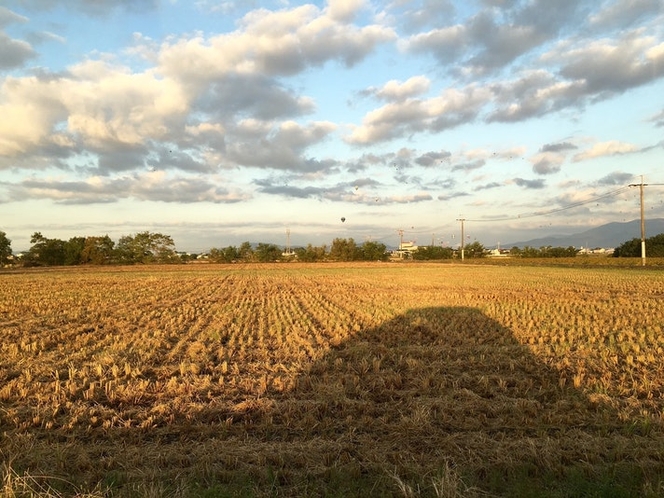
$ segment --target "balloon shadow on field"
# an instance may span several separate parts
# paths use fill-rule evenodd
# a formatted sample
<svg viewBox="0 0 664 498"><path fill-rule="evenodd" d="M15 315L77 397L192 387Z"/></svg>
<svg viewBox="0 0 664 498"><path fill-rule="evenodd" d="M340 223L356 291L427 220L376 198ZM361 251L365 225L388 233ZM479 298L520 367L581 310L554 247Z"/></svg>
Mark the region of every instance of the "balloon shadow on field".
<svg viewBox="0 0 664 498"><path fill-rule="evenodd" d="M616 411L606 402L591 398L574 386L569 374L547 366L514 337L514 333L474 307L435 307L410 310L374 328L361 331L331 350L297 379L297 387L284 393L267 392L268 403L236 415L248 422L248 439L264 441L263 451L283 452L271 464L287 483L296 480L290 464L295 460L319 478L348 486L348 481L363 482L375 492L399 489L402 495L416 489L426 495L440 496L438 487L444 484L461 493L482 490L490 493L540 495L534 490L557 489L567 495L622 489L641 489L644 472L662 472L657 456L662 450L642 435L627 431L628 423L619 421Z"/></svg>

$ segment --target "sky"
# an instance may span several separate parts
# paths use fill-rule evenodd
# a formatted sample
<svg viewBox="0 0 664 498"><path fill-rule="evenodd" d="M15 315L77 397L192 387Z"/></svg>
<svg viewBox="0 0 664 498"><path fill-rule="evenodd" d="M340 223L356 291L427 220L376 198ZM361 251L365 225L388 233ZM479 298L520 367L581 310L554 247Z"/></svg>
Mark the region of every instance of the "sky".
<svg viewBox="0 0 664 498"><path fill-rule="evenodd" d="M0 228L12 242L14 252L28 248L35 231L48 238L109 235L113 240L148 230L172 236L178 250L199 252L249 241L287 245L330 245L335 237L397 245L401 239L425 245L459 246L462 218L467 242L478 241L488 247L548 235L576 233L606 223L640 218L639 188L632 185L644 182L646 218L664 218L664 133L664 0L339 0L300 2L284 0L9 0L0 4Z"/></svg>

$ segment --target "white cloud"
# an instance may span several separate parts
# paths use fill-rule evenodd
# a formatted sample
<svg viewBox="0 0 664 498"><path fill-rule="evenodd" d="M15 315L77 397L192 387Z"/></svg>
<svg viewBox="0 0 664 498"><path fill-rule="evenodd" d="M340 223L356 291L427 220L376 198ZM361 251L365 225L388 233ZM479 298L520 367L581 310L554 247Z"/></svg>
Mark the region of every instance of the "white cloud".
<svg viewBox="0 0 664 498"><path fill-rule="evenodd" d="M625 33L618 39L603 39L586 42L575 47L561 45L555 52L550 52L543 57L544 61L555 60L561 64L560 75L569 80L583 82L584 94L605 97L607 93L623 92L627 90L650 82L664 76L664 50L656 38L644 35L640 30Z"/></svg>
<svg viewBox="0 0 664 498"><path fill-rule="evenodd" d="M216 134L223 135L225 131L224 127L218 123L213 123L206 122L195 125L189 125L185 126L185 131L189 134L196 137L201 136L207 134Z"/></svg>
<svg viewBox="0 0 664 498"><path fill-rule="evenodd" d="M360 9L364 8L366 4L366 0L328 0L327 14L336 21L347 23L354 19Z"/></svg>
<svg viewBox="0 0 664 498"><path fill-rule="evenodd" d="M561 168L566 159L564 154L556 152L539 152L528 159L533 165L533 172L540 174L550 174L557 173Z"/></svg>
<svg viewBox="0 0 664 498"><path fill-rule="evenodd" d="M285 122L274 128L268 123L255 120L243 120L233 134L235 139L228 143L225 156L231 161L240 165L264 168L309 172L318 171L327 167L329 162L304 157L304 152L307 148L325 139L330 133L336 129L336 125L330 122L314 122L304 126L292 121Z"/></svg>
<svg viewBox="0 0 664 498"><path fill-rule="evenodd" d="M304 5L289 10L271 11L260 9L251 12L242 19L239 29L234 32L210 37L206 39L201 36L166 42L161 46L159 55L160 69L165 73L189 82L203 82L213 80L230 72L245 73L257 73L273 76L283 76L296 74L310 67L320 66L329 61L337 60L351 66L366 57L378 44L393 40L396 36L393 30L378 25L356 26L342 23L326 15L313 5ZM337 4L341 8L346 4Z"/></svg>
<svg viewBox="0 0 664 498"><path fill-rule="evenodd" d="M467 28L462 25L455 25L434 29L425 33L421 33L414 35L399 44L406 51L415 53L432 52L439 61L444 62L450 62L463 53L464 48L468 42L467 35Z"/></svg>
<svg viewBox="0 0 664 498"><path fill-rule="evenodd" d="M13 23L27 23L29 19L27 17L20 15L5 7L0 6L0 27L4 27Z"/></svg>
<svg viewBox="0 0 664 498"><path fill-rule="evenodd" d="M94 148L107 148L116 144L137 145L151 139L161 139L169 135L173 121L182 119L190 107L187 97L176 82L168 78L157 78L153 72L133 73L124 67L114 66L101 61L89 61L72 67L69 73L63 76L48 78L27 77L6 79L2 88L4 97L0 104L0 113L5 117L0 124L0 151L6 154L27 153L30 148L47 142L57 124L66 123L65 129L58 134L66 133L82 145Z"/></svg>
<svg viewBox="0 0 664 498"><path fill-rule="evenodd" d="M231 203L249 200L250 195L236 189L232 190L219 187L213 179L207 179L168 175L160 171L152 172L112 178L93 176L83 180L67 180L59 177L51 178L29 178L17 183L7 185L11 198L20 199L33 198L50 199L60 204L94 204L115 202L121 199L132 199L146 201L189 203L199 202L222 203Z"/></svg>
<svg viewBox="0 0 664 498"><path fill-rule="evenodd" d="M7 77L0 88L0 141L0 154L11 156L27 153L34 147L47 139L55 122L66 117L66 113L64 107L59 100L61 90L57 82L40 80L36 77L25 77L21 78Z"/></svg>
<svg viewBox="0 0 664 498"><path fill-rule="evenodd" d="M618 141L608 141L606 142L602 142L595 144L589 149L574 155L572 161L577 162L607 156L619 155L637 152L639 149L636 145Z"/></svg>
<svg viewBox="0 0 664 498"><path fill-rule="evenodd" d="M474 120L482 108L491 99L491 94L488 89L471 85L461 89L449 88L445 90L438 96L427 99L406 99L401 101L389 103L366 114L361 125L355 127L346 139L349 143L366 145L404 136L416 132L434 132L457 126Z"/></svg>
<svg viewBox="0 0 664 498"><path fill-rule="evenodd" d="M172 119L182 119L190 107L188 99L177 82L168 78L158 79L153 72L132 73L119 69L106 67L95 77L88 77L89 68L82 68L74 67L72 73L80 78L71 82L63 93L62 100L68 111L68 127L71 132L78 135L95 147L102 147L117 142L128 144L139 144L148 139L161 139L169 135L170 130L168 124Z"/></svg>
<svg viewBox="0 0 664 498"><path fill-rule="evenodd" d="M111 14L115 10L124 9L135 12L142 11L147 11L156 7L158 0L59 0L21 0L21 2L26 8L40 11L54 9L61 6L74 12L80 12L97 17L105 17Z"/></svg>
<svg viewBox="0 0 664 498"><path fill-rule="evenodd" d="M525 71L519 74L517 78L493 84L491 88L495 96L495 105L493 110L487 118L489 122L513 122L520 121L543 115L566 107L584 102L584 83L577 81L559 81L553 73L543 69Z"/></svg>
<svg viewBox="0 0 664 498"><path fill-rule="evenodd" d="M662 14L662 4L660 0L614 0L613 2L609 2L596 13L590 16L590 22L592 26L607 27L622 27L629 25L647 17L654 17L657 13Z"/></svg>
<svg viewBox="0 0 664 498"><path fill-rule="evenodd" d="M375 91L375 95L378 97L389 101L394 100L402 100L419 95L428 91L431 82L427 77L419 75L421 76L414 76L403 82L396 80L390 80L381 88Z"/></svg>
<svg viewBox="0 0 664 498"><path fill-rule="evenodd" d="M448 69L475 78L497 72L513 63L519 58L539 48L567 26L577 23L584 16L578 12L583 6L576 0L560 0L554 3L547 0L537 0L530 2L514 2L495 8L486 4L468 17L452 16L448 13L446 17L454 20L447 25L443 25L447 19L441 19L435 29L414 35L404 42L403 49L413 53L429 53L443 64L451 64ZM449 11L448 3L441 3L444 10Z"/></svg>
<svg viewBox="0 0 664 498"><path fill-rule="evenodd" d="M321 140L337 128L333 122L315 122L306 127L304 127L293 121L286 121L281 123L277 132L276 137L280 143L294 149L300 149L305 148Z"/></svg>
<svg viewBox="0 0 664 498"><path fill-rule="evenodd" d="M14 68L22 66L29 59L36 57L36 53L33 49L30 44L22 40L11 39L6 33L0 31L0 70Z"/></svg>
<svg viewBox="0 0 664 498"><path fill-rule="evenodd" d="M398 195L388 196L380 199L381 202L386 203L398 203L403 204L410 203L414 203L432 200L432 196L427 193L417 193L419 194L403 195Z"/></svg>

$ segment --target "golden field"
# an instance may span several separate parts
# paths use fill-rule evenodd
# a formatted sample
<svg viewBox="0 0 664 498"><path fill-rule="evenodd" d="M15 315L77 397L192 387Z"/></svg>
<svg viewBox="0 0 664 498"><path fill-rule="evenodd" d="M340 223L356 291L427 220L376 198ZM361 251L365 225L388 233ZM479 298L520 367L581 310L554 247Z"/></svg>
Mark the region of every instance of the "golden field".
<svg viewBox="0 0 664 498"><path fill-rule="evenodd" d="M26 270L0 273L0 419L3 484L0 496L398 496L658 496L664 492L664 271L646 268L579 268L449 264L286 264L262 265L199 265Z"/></svg>

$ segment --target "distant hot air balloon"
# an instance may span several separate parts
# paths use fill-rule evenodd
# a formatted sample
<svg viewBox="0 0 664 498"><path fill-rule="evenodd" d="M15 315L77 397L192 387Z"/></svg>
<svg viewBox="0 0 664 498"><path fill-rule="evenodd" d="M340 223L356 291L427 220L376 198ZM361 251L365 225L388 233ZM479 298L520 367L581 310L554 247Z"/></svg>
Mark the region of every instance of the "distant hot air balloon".
<svg viewBox="0 0 664 498"><path fill-rule="evenodd" d="M345 217L341 217L342 224L344 221L345 223L346 218Z"/></svg>

